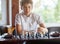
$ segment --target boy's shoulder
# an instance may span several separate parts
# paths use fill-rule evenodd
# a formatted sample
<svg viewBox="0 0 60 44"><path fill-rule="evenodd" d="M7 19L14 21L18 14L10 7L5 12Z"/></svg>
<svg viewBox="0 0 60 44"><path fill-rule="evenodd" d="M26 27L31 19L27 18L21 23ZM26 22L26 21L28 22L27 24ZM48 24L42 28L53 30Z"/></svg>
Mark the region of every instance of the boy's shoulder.
<svg viewBox="0 0 60 44"><path fill-rule="evenodd" d="M41 15L42 14L32 13L32 16L36 17L40 17Z"/></svg>
<svg viewBox="0 0 60 44"><path fill-rule="evenodd" d="M21 13L17 13L16 16L21 16L23 14Z"/></svg>

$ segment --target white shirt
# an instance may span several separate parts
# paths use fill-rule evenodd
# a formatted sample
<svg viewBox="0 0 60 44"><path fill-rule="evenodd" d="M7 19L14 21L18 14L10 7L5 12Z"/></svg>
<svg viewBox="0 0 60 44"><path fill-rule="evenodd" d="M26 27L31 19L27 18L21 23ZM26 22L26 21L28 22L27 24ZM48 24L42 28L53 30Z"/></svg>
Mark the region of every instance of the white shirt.
<svg viewBox="0 0 60 44"><path fill-rule="evenodd" d="M15 27L17 23L18 24L21 25L23 30L28 30L26 31L35 30L36 31L39 25L39 24L43 23L42 19L41 19L40 15L37 15L33 13L29 14L31 15L27 17L27 16L22 13L20 13L16 15L15 20Z"/></svg>

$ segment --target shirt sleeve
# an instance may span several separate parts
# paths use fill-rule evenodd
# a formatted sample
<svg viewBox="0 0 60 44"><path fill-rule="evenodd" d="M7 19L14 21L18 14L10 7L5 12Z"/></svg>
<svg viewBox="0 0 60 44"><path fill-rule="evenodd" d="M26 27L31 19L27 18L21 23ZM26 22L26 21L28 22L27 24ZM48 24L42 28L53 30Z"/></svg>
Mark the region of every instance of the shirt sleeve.
<svg viewBox="0 0 60 44"><path fill-rule="evenodd" d="M21 21L20 16L18 13L15 17L15 27L17 23L18 24L21 25Z"/></svg>
<svg viewBox="0 0 60 44"><path fill-rule="evenodd" d="M43 18L43 17L39 15L37 21L38 24L44 23Z"/></svg>

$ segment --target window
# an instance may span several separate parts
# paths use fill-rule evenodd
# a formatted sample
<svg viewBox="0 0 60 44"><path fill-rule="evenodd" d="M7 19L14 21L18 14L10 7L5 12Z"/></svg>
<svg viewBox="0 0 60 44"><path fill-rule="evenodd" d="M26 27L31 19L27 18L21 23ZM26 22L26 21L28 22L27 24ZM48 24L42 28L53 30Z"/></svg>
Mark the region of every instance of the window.
<svg viewBox="0 0 60 44"><path fill-rule="evenodd" d="M33 0L34 4L34 7L33 12L37 13L42 15L43 19L46 24L47 27L52 26L60 26L60 0L34 0L36 1Z"/></svg>
<svg viewBox="0 0 60 44"><path fill-rule="evenodd" d="M0 27L2 25L6 25L7 24L7 20L6 13L7 15L6 9L7 11L6 4L6 0L0 0Z"/></svg>
<svg viewBox="0 0 60 44"><path fill-rule="evenodd" d="M34 6L34 10L33 11L40 14L41 13L43 18L46 23L53 23L51 22L56 23L60 23L60 7L59 3L60 5L60 0L36 0ZM35 0L33 0L33 1L34 1Z"/></svg>
<svg viewBox="0 0 60 44"><path fill-rule="evenodd" d="M1 0L0 1L0 21L2 19L1 8Z"/></svg>

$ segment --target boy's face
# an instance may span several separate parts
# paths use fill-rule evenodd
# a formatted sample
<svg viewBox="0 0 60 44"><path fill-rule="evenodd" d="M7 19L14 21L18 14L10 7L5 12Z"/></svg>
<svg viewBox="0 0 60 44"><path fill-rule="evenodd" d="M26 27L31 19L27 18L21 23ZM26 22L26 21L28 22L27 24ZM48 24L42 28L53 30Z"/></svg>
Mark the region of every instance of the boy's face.
<svg viewBox="0 0 60 44"><path fill-rule="evenodd" d="M32 8L32 4L28 3L29 4L25 3L22 7L23 10L25 14L29 14L31 12Z"/></svg>

